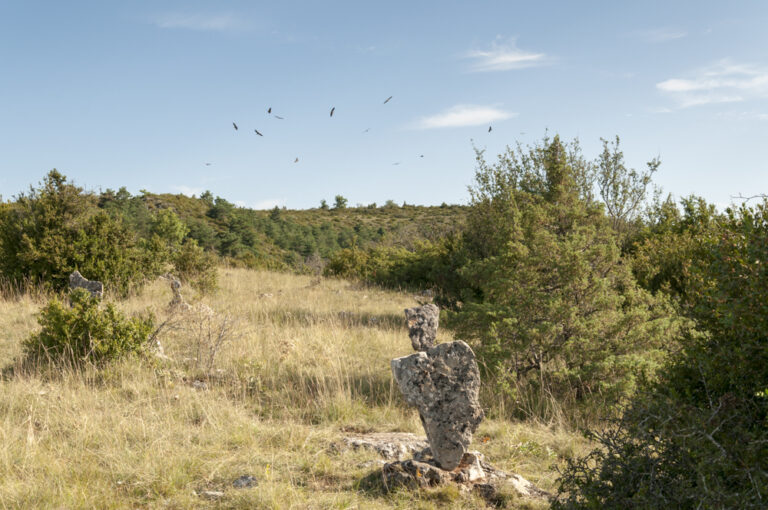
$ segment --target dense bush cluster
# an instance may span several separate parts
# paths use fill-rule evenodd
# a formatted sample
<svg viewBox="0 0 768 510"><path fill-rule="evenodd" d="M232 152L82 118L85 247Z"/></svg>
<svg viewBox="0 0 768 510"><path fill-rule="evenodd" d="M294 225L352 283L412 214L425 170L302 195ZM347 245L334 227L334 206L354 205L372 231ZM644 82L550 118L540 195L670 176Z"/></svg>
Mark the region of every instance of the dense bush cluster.
<svg viewBox="0 0 768 510"><path fill-rule="evenodd" d="M141 351L155 328L152 316L127 318L110 303L100 308L100 300L82 289L76 289L69 296L69 306L54 297L39 313L38 319L41 329L26 340L24 346L27 359L31 361L51 361L56 363L65 362L75 365L83 363L92 363L96 364L117 359L123 356Z"/></svg>
<svg viewBox="0 0 768 510"><path fill-rule="evenodd" d="M683 338L683 348L661 372L661 377L637 397L618 423L606 431L592 435L601 445L587 458L574 461L561 479L561 492L566 498L558 507L573 508L764 508L768 490L768 286L768 202L752 208L743 207L716 218L708 208L690 207L686 214L688 228L678 228L676 237L663 236L666 242L681 240L684 248L675 252L675 264L659 273L666 277L660 280L676 295L684 313L694 320L697 327ZM656 243L647 239L644 250L648 250Z"/></svg>
<svg viewBox="0 0 768 510"><path fill-rule="evenodd" d="M207 191L198 198L175 195L157 195L144 192L138 196L132 196L122 188L119 192L108 190L99 196L100 207L119 215L142 237L149 236L152 212L161 209L171 209L187 225L186 239L194 240L205 252L214 254L229 264L248 267L311 272L315 270L313 261L318 259L326 260L341 250L379 246L412 247L421 240L437 240L462 223L466 208L461 206L427 207L387 205L381 207L371 204L367 206L349 207L344 197L338 197L334 206L322 205L318 209L292 210L276 207L269 211L258 211L238 206Z"/></svg>
<svg viewBox="0 0 768 510"><path fill-rule="evenodd" d="M163 273L173 272L206 288L215 286L215 261L200 251L192 240L187 239L188 228L171 209L148 211L137 207L132 215L113 207L104 207L103 199L68 182L65 176L53 169L44 179L40 186L18 196L16 201L4 203L0 209L0 276L15 282L24 281L38 283L54 290L66 289L70 272L78 270L89 278L103 281L109 290L118 294L124 294Z"/></svg>

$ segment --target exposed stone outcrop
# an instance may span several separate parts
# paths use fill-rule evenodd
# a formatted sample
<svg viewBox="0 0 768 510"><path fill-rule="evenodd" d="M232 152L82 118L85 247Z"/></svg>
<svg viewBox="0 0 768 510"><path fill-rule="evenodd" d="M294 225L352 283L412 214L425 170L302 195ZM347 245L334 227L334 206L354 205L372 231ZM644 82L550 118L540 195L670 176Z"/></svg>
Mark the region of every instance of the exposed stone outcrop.
<svg viewBox="0 0 768 510"><path fill-rule="evenodd" d="M103 298L103 286L102 282L85 279L77 270L69 275L69 285L70 289L82 288L88 291L94 297Z"/></svg>
<svg viewBox="0 0 768 510"><path fill-rule="evenodd" d="M169 304L169 308L174 309L178 309L183 311L187 311L191 310L191 306L185 301L182 295L181 290L182 285L180 281L173 277L169 277L171 289L173 293L173 298Z"/></svg>
<svg viewBox="0 0 768 510"><path fill-rule="evenodd" d="M486 463L483 455L475 451L465 453L457 467L452 470L445 470L440 467L427 449L415 455L413 459L385 463L382 468L382 479L385 489L389 491L401 487L414 488L426 488L451 483L457 484L464 489L473 491L494 505L500 501L504 494L512 493L518 497L538 499L548 499L552 497L549 493L540 489L518 474L509 474Z"/></svg>
<svg viewBox="0 0 768 510"><path fill-rule="evenodd" d="M460 464L474 433L484 416L479 400L480 377L474 353L463 340L434 346L426 351L392 360L391 365L394 377L406 401L418 409L433 454L438 465L446 470L452 470Z"/></svg>
<svg viewBox="0 0 768 510"><path fill-rule="evenodd" d="M450 482L465 484L487 483L496 482L507 477L507 474L492 467L484 461L484 456L478 452L468 452L463 455L460 463L452 470L442 469L431 455L430 449L428 449L416 454L413 459L388 463L383 466L382 473L385 486L388 490L401 486L405 486L414 488L434 486Z"/></svg>
<svg viewBox="0 0 768 510"><path fill-rule="evenodd" d="M473 435L484 416L479 400L480 375L474 354L469 346L463 341L435 345L440 310L434 305L429 304L405 310L412 346L418 353L391 360L391 366L394 377L406 401L418 409L430 447L413 453L413 458L405 460L399 455L397 461L385 463L382 468L382 481L387 491L397 487L420 488L449 483L459 484L461 489L474 491L494 506L503 501L506 493L512 492L517 496L529 498L543 498L549 495L518 475L509 475L485 463L481 453L467 451ZM384 451L361 441L361 446L377 450L386 458L391 458L392 451L405 452L391 447Z"/></svg>
<svg viewBox="0 0 768 510"><path fill-rule="evenodd" d="M409 335L414 350L419 351L425 351L434 346L437 333L439 318L439 310L437 306L433 304L427 304L423 306L405 309L406 318L409 329Z"/></svg>
<svg viewBox="0 0 768 510"><path fill-rule="evenodd" d="M394 432L396 433L377 433L359 434L343 437L343 445L345 448L358 449L365 449L374 451L385 459L392 460L401 460L409 455L413 455L426 449L429 448L426 438L417 436L411 433Z"/></svg>

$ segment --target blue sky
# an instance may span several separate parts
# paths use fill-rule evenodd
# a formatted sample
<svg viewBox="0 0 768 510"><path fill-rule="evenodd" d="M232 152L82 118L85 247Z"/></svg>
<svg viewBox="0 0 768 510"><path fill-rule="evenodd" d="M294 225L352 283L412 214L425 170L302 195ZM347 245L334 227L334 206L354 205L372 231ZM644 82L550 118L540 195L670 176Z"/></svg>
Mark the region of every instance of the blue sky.
<svg viewBox="0 0 768 510"><path fill-rule="evenodd" d="M768 1L684 1L672 2L546 1L270 2L236 1L71 1L0 0L0 193L6 199L36 183L54 166L88 189L118 188L192 194L208 189L232 202L252 207L308 208L342 193L352 205L391 200L418 204L465 203L474 172L473 142L493 159L507 145L535 142L547 133L579 138L588 157L597 156L601 138L620 136L628 164L639 169L657 155L663 161L654 181L678 197L694 193L722 206L735 194L768 193Z"/></svg>

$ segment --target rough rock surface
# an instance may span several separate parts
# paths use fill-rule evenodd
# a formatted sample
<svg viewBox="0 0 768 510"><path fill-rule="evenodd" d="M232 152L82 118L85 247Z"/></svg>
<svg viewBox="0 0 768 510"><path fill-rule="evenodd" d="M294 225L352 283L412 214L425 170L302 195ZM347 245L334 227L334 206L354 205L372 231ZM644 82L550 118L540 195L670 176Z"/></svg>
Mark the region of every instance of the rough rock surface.
<svg viewBox="0 0 768 510"><path fill-rule="evenodd" d="M426 438L417 436L410 433L370 433L366 434L359 434L343 437L343 446L357 450L361 448L371 450L376 452L384 458L390 460L396 459L400 460L409 455L413 455L426 449L429 448Z"/></svg>
<svg viewBox="0 0 768 510"><path fill-rule="evenodd" d="M233 483L234 488L249 488L254 487L258 484L258 480L254 476L250 475L244 475L237 478Z"/></svg>
<svg viewBox="0 0 768 510"><path fill-rule="evenodd" d="M448 471L458 466L471 441L472 435L484 417L479 401L480 376L474 354L469 346L462 340L435 346L426 351L392 360L391 365L394 377L408 403L417 407L433 454L439 466Z"/></svg>
<svg viewBox="0 0 768 510"><path fill-rule="evenodd" d="M102 282L85 279L77 270L69 275L69 285L70 289L82 288L88 291L94 297L103 298L103 286Z"/></svg>
<svg viewBox="0 0 768 510"><path fill-rule="evenodd" d="M409 335L414 350L419 351L425 351L434 346L437 333L439 318L439 308L433 304L427 304L423 306L405 309L405 313L409 330Z"/></svg>
<svg viewBox="0 0 768 510"><path fill-rule="evenodd" d="M179 309L184 311L188 311L192 308L185 300L182 295L181 290L182 284L178 279L171 277L170 282L171 289L173 293L173 297L169 305L170 309L171 308Z"/></svg>
<svg viewBox="0 0 768 510"><path fill-rule="evenodd" d="M521 497L530 498L551 498L550 494L540 489L519 475L506 473L486 463L483 455L478 452L468 452L464 454L458 466L452 470L441 469L428 450L415 454L414 459L387 463L382 468L382 480L387 491L400 487L415 488L425 488L450 483L455 483L469 490L475 491L485 499L492 503L496 501L501 493L510 491Z"/></svg>

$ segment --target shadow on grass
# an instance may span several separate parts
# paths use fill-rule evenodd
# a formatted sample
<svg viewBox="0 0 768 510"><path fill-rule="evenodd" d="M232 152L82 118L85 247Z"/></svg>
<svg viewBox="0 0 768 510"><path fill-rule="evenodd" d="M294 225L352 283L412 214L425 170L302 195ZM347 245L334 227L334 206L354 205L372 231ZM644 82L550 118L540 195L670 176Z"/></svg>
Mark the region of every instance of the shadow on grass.
<svg viewBox="0 0 768 510"><path fill-rule="evenodd" d="M276 417L287 413L307 423L314 424L353 420L365 414L367 409L403 405L400 393L394 385L390 372L360 372L341 375L325 373L321 371L306 372L297 367L283 369L279 373L269 372L265 374L258 369L247 368L237 374L238 384L231 387L233 399L240 397L257 404L261 415Z"/></svg>
<svg viewBox="0 0 768 510"><path fill-rule="evenodd" d="M371 472L355 482L352 487L353 489L366 497L373 498L380 498L385 496L389 493L384 482L381 469L379 468Z"/></svg>
<svg viewBox="0 0 768 510"><path fill-rule="evenodd" d="M404 314L386 314L350 311L328 312L313 312L309 310L297 308L281 309L269 310L265 312L266 317L275 324L282 325L314 326L320 324L335 324L347 327L362 327L375 328L383 330L406 330Z"/></svg>

